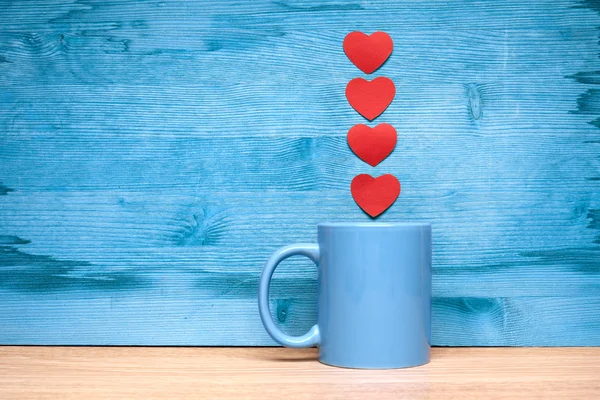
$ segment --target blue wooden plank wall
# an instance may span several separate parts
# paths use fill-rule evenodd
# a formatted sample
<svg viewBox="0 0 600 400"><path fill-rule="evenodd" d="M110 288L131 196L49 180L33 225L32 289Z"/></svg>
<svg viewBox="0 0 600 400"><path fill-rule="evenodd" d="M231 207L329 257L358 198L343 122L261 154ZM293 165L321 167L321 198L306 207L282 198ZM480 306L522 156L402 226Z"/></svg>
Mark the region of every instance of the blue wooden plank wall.
<svg viewBox="0 0 600 400"><path fill-rule="evenodd" d="M262 263L276 247L290 242L315 240L317 222L367 220L350 196L349 183L354 175L392 173L401 180L403 192L381 221L429 220L434 224L433 340L436 345L600 345L600 2L575 0L435 1L199 0L195 1L75 0L0 0L0 344L273 345L260 324L255 296ZM378 121L394 124L400 137L394 154L373 170L348 150L344 135L351 126L363 120L344 100L345 85L352 77L365 76L344 57L341 40L351 30L386 30L395 41L394 54L377 74L391 77L397 86L397 98ZM303 260L285 261L273 284L272 311L284 330L298 334L315 322L315 268Z"/></svg>

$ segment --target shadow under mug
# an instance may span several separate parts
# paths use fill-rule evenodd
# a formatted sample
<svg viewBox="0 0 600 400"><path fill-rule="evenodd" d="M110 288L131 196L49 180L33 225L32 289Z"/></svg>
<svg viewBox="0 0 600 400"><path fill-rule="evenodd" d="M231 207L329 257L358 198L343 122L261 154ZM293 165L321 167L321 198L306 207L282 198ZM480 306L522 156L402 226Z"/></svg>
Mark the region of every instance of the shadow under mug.
<svg viewBox="0 0 600 400"><path fill-rule="evenodd" d="M400 368L426 364L430 358L431 328L431 225L427 223L389 223L362 222L358 223L323 223L318 225L318 244L296 244L279 248L264 265L259 286L259 312L266 330L276 342L289 347L319 347L319 359L322 363L335 366L354 368ZM318 322L303 336L291 336L284 333L273 322L269 307L269 284L275 269L280 262L293 255L304 255L317 264L318 278Z"/></svg>

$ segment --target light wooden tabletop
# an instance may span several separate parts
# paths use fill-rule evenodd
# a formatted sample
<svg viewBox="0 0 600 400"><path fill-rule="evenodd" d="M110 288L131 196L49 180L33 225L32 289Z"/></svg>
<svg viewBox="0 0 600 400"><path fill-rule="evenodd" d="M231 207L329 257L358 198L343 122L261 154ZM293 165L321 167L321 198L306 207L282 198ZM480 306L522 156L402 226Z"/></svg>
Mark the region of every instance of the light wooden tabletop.
<svg viewBox="0 0 600 400"><path fill-rule="evenodd" d="M404 398L467 399L566 398L600 398L600 348L433 348L432 360L427 366L400 370L353 370L330 367L318 363L316 349L297 350L277 348L209 348L45 347L0 347L0 399L49 398L87 399L106 398L167 398L171 399L192 398L224 399L229 398L275 398L282 399L363 398L392 399Z"/></svg>

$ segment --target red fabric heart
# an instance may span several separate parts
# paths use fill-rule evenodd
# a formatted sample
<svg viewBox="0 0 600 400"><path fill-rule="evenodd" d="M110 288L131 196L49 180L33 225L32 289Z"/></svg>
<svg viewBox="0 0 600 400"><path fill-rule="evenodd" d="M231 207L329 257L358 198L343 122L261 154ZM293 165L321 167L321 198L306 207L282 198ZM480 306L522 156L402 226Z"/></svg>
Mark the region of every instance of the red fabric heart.
<svg viewBox="0 0 600 400"><path fill-rule="evenodd" d="M400 194L401 188L400 183L397 178L390 174L386 174L375 178L367 174L359 174L351 181L351 192L354 199L361 209L373 218L379 215L392 205Z"/></svg>
<svg viewBox="0 0 600 400"><path fill-rule="evenodd" d="M394 150L397 140L397 132L391 124L382 123L373 128L363 124L358 124L352 127L348 132L347 138L349 146L358 157L373 167L377 165L387 157Z"/></svg>
<svg viewBox="0 0 600 400"><path fill-rule="evenodd" d="M395 86L392 80L386 77L379 77L371 81L360 78L353 79L347 84L346 91L346 96L349 103L355 110L370 121L374 120L378 116L386 109L393 100L395 95Z"/></svg>
<svg viewBox="0 0 600 400"><path fill-rule="evenodd" d="M354 65L367 74L370 74L379 68L389 57L393 49L393 42L390 36L384 32L376 32L368 36L362 32L356 31L348 34L343 41L343 48L347 56Z"/></svg>

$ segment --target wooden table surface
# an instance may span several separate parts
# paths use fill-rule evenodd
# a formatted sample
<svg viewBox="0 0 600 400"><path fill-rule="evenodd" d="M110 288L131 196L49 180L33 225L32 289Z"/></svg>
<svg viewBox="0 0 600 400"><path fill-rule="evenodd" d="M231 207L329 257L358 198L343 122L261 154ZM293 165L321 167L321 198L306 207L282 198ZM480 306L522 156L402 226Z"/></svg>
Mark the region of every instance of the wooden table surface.
<svg viewBox="0 0 600 400"><path fill-rule="evenodd" d="M317 349L298 350L277 348L169 348L117 347L0 347L0 399L49 398L85 399L106 398L165 398L174 399L189 398L275 398L291 400L306 398L375 398L379 399L418 398L503 399L530 398L600 398L600 348L434 348L431 363L422 367L399 370L355 370L330 367L317 362Z"/></svg>

